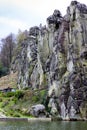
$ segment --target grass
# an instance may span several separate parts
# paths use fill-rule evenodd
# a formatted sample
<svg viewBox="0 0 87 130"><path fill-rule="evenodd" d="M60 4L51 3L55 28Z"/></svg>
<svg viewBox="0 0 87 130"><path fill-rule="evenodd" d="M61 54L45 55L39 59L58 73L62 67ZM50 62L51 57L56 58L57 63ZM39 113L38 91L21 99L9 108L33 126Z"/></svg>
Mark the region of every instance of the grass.
<svg viewBox="0 0 87 130"><path fill-rule="evenodd" d="M29 113L29 109L30 109L32 105L43 103L44 103L45 98L46 96L46 91L48 90L33 90L27 89L19 91L21 90L17 90L17 73L13 73L13 74L8 75L1 78L0 79L0 90L2 90L9 87L14 88L16 88L16 92L0 92L0 112L1 112L7 116L10 117L31 117L31 115ZM44 78L44 82L46 82L45 77ZM32 72L32 67L31 70Z"/></svg>
<svg viewBox="0 0 87 130"><path fill-rule="evenodd" d="M29 111L30 107L33 105L37 104L42 103L43 99L44 101L44 95L45 97L46 90L37 91L33 92L32 90L23 90L19 91L21 90L16 90L16 92L8 92L4 93L0 92L0 111L4 113L2 114L4 114L9 117L31 117L31 116L28 111Z"/></svg>

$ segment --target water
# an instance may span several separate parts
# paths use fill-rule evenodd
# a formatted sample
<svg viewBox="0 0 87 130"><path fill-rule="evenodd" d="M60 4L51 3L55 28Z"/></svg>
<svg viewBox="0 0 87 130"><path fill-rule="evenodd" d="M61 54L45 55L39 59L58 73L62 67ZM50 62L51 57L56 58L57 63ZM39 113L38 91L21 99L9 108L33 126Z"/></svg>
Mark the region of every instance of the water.
<svg viewBox="0 0 87 130"><path fill-rule="evenodd" d="M71 122L66 121L64 122L65 121L50 122L46 122L34 121L30 122L24 121L17 121L13 122L15 121L10 122L12 121L8 121L6 122L2 121L1 123L0 121L0 130L87 130L87 122L83 121Z"/></svg>

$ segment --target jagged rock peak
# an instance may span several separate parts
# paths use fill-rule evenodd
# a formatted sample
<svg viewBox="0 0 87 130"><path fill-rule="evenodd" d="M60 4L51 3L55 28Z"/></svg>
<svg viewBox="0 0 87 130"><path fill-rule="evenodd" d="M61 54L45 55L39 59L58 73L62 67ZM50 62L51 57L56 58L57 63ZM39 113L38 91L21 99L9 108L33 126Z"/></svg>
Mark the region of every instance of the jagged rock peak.
<svg viewBox="0 0 87 130"><path fill-rule="evenodd" d="M72 1L70 5L71 6L75 6L80 12L81 13L87 13L87 6L85 4L81 4L81 3L76 1Z"/></svg>
<svg viewBox="0 0 87 130"><path fill-rule="evenodd" d="M37 36L39 33L39 27L37 26L33 26L35 27L31 27L29 31L29 35Z"/></svg>
<svg viewBox="0 0 87 130"><path fill-rule="evenodd" d="M48 24L58 24L56 23L60 24L62 19L62 16L60 11L58 10L54 10L53 15L49 16L47 19Z"/></svg>
<svg viewBox="0 0 87 130"><path fill-rule="evenodd" d="M73 6L78 4L78 2L76 1L71 1L71 5L73 5Z"/></svg>
<svg viewBox="0 0 87 130"><path fill-rule="evenodd" d="M61 12L59 10L55 9L53 13L53 16L57 17L61 17Z"/></svg>

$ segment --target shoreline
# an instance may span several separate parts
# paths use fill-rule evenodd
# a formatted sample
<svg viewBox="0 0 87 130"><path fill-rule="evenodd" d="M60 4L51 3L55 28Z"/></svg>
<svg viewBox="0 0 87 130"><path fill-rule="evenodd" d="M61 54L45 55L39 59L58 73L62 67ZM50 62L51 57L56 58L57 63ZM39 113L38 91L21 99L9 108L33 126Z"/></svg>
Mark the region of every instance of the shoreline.
<svg viewBox="0 0 87 130"><path fill-rule="evenodd" d="M22 118L16 117L0 117L0 121L43 121L47 122L56 121L71 121L69 122L74 121L87 121L87 119L83 118L81 118L75 119L77 118L66 119L52 118L29 118L23 117L25 118L20 117Z"/></svg>
<svg viewBox="0 0 87 130"><path fill-rule="evenodd" d="M45 122L49 121L53 121L52 120L51 118L25 118L27 117L24 118L20 117L22 118L16 117L0 117L0 121L47 121Z"/></svg>

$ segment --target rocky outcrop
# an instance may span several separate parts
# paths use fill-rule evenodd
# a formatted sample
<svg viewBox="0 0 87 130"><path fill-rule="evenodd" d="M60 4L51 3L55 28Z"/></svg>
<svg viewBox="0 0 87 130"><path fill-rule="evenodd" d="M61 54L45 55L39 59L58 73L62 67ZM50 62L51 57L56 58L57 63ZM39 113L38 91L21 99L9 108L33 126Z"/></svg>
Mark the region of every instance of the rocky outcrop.
<svg viewBox="0 0 87 130"><path fill-rule="evenodd" d="M21 89L26 88L24 87L29 87L33 89L46 88L48 88L48 92L49 102L51 104L50 108L53 114L58 113L62 118L66 118L66 114L70 117L74 116L77 117L77 115L81 116L86 118L87 114L87 6L76 1L72 1L70 5L67 9L67 13L63 18L62 16L60 12L61 11L55 10L53 14L47 18L47 26L43 26L41 25L38 27L34 27L30 28L29 34L26 39L22 42L21 47L22 45L22 50L18 58L17 58L18 80L18 88ZM55 110L53 108L54 106Z"/></svg>
<svg viewBox="0 0 87 130"><path fill-rule="evenodd" d="M37 104L37 105L32 106L30 110L29 111L30 115L37 117L46 117L46 113L45 106L41 104Z"/></svg>

